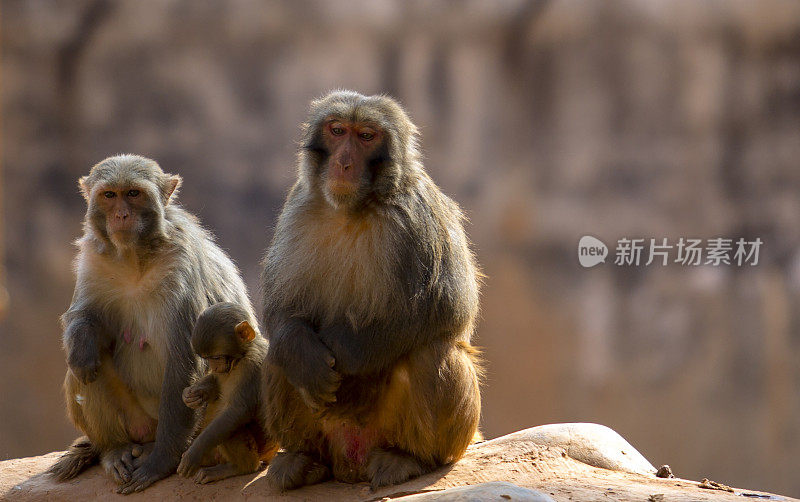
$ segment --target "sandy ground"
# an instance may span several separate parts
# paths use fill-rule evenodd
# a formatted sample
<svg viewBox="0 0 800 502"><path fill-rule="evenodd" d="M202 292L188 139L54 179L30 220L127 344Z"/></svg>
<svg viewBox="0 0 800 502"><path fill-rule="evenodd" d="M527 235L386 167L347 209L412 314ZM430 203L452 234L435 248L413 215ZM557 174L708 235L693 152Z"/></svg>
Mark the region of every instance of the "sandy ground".
<svg viewBox="0 0 800 502"><path fill-rule="evenodd" d="M193 500L329 500L379 500L493 481L505 481L541 491L557 501L617 500L622 501L705 501L798 500L755 491L737 489L733 492L701 488L698 482L681 479L659 479L654 476L621 472L590 466L569 456L570 448L541 444L528 430L471 446L464 458L455 464L403 484L372 492L366 483L352 484L329 482L284 493L276 492L264 482L263 475L236 477L208 485L198 485L189 480L174 476L157 483L142 493L126 496L127 501L172 499ZM115 483L98 467L93 467L71 482L56 484L44 473L62 453L54 452L43 456L0 461L0 500L47 501L100 499L115 500L125 498L114 493ZM504 496L500 500L508 500L516 497Z"/></svg>

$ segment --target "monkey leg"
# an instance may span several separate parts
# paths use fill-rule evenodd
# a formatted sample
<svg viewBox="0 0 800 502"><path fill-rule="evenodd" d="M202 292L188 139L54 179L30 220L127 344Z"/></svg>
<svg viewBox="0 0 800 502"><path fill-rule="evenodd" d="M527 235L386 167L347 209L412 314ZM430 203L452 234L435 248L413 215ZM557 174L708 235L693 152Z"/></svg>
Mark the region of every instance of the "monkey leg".
<svg viewBox="0 0 800 502"><path fill-rule="evenodd" d="M430 471L441 465L452 462L460 458L476 434L480 416L479 368L477 351L465 342L449 343L442 342L417 350L396 365L379 406L378 423L386 436L388 448L376 448L370 453L367 465L367 473L373 488L402 482Z"/></svg>
<svg viewBox="0 0 800 502"><path fill-rule="evenodd" d="M219 446L222 458L225 462L219 465L227 465L231 467L227 470L220 469L216 476L223 472L230 472L225 477L242 474L249 474L258 471L261 466L260 455L256 441L252 434L248 431L246 427L242 427L235 432ZM200 482L208 482L223 478L216 477L205 481L197 481ZM202 476L199 473L195 480Z"/></svg>
<svg viewBox="0 0 800 502"><path fill-rule="evenodd" d="M105 470L119 483L127 481L138 463L133 460L139 455L134 455L136 446L141 451L142 447L136 443L154 442L157 422L142 409L135 397L117 375L110 357L106 357L101 364L98 377L93 383L83 384L68 370L64 385L68 415L77 428L86 434L90 443L99 453L100 461Z"/></svg>
<svg viewBox="0 0 800 502"><path fill-rule="evenodd" d="M331 476L331 471L324 463L323 452L327 450L325 437L319 419L307 405L294 387L288 380L282 370L272 364L264 363L264 419L269 439L267 455L271 455L275 448L274 440L285 450L278 452L270 462L266 477L270 484L282 490L286 490L323 481Z"/></svg>
<svg viewBox="0 0 800 502"><path fill-rule="evenodd" d="M218 447L219 455L216 464L199 469L194 478L195 482L201 484L209 483L234 476L254 473L262 468L261 458L262 456L255 438L245 426L236 432Z"/></svg>

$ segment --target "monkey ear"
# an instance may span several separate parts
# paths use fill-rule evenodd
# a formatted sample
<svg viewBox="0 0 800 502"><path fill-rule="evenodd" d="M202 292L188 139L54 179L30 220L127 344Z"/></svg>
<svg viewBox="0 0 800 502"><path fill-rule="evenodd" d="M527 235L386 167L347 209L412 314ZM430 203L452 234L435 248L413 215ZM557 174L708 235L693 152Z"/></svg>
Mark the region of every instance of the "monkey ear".
<svg viewBox="0 0 800 502"><path fill-rule="evenodd" d="M238 337L244 342L248 342L252 341L255 337L255 331L247 321L243 321L236 325L235 330Z"/></svg>
<svg viewBox="0 0 800 502"><path fill-rule="evenodd" d="M178 175L170 175L165 179L163 188L164 204L168 204L172 196L176 193L182 182L182 178Z"/></svg>
<svg viewBox="0 0 800 502"><path fill-rule="evenodd" d="M90 196L91 188L88 183L88 176L83 176L79 178L78 183L82 194L84 198L88 201L90 200Z"/></svg>

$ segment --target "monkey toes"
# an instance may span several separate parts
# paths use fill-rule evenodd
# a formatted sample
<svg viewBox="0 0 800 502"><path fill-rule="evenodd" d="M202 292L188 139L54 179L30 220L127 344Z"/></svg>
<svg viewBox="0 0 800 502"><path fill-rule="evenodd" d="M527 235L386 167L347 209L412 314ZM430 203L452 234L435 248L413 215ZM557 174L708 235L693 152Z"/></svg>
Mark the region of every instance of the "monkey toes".
<svg viewBox="0 0 800 502"><path fill-rule="evenodd" d="M269 483L280 490L287 490L297 488L301 486L318 483L330 477L331 473L328 467L318 462L307 454L296 452L280 452L270 462L266 476Z"/></svg>
<svg viewBox="0 0 800 502"><path fill-rule="evenodd" d="M131 443L105 453L101 456L101 464L106 472L112 476L117 484L122 484L130 481L132 473L140 464L143 459L144 451L144 446Z"/></svg>

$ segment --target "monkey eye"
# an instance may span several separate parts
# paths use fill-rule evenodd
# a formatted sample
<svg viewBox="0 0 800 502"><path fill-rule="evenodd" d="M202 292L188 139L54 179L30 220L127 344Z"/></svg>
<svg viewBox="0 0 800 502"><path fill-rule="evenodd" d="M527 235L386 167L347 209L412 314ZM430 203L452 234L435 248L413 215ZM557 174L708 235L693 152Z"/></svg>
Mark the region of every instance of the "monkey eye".
<svg viewBox="0 0 800 502"><path fill-rule="evenodd" d="M128 191L127 194L129 197L137 197L140 193L140 191L135 189L132 189Z"/></svg>
<svg viewBox="0 0 800 502"><path fill-rule="evenodd" d="M331 128L331 132L335 135L339 136L344 134L345 132L344 127L334 126L332 127Z"/></svg>
<svg viewBox="0 0 800 502"><path fill-rule="evenodd" d="M358 137L362 139L362 140L369 141L373 139L375 135L373 133L369 132L361 132Z"/></svg>
<svg viewBox="0 0 800 502"><path fill-rule="evenodd" d="M116 195L116 193L112 191L105 191L104 194L105 197L111 199L109 198L114 198Z"/></svg>

